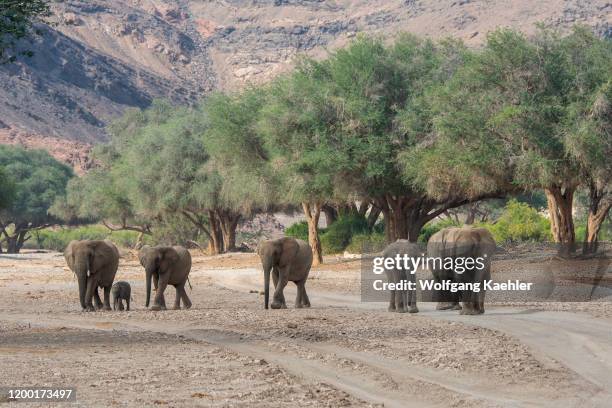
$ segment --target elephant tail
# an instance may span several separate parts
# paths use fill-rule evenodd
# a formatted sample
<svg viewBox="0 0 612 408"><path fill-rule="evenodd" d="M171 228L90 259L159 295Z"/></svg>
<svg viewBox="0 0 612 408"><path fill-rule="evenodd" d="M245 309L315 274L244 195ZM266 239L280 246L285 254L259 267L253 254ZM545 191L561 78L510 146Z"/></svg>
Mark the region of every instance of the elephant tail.
<svg viewBox="0 0 612 408"><path fill-rule="evenodd" d="M190 289L191 292L192 290L193 289L189 279L189 277L187 277L187 281L189 285Z"/></svg>

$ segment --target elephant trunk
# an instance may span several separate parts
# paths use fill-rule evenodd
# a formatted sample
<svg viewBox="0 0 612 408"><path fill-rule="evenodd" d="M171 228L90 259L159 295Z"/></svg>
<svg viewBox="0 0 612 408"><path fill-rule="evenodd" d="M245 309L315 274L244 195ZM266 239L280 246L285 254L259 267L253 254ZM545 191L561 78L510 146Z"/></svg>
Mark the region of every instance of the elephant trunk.
<svg viewBox="0 0 612 408"><path fill-rule="evenodd" d="M86 259L86 261L79 262L76 266L75 270L75 274L77 277L79 292L79 297L80 303L83 309L86 309L85 299L87 287L87 283L89 272L89 263Z"/></svg>
<svg viewBox="0 0 612 408"><path fill-rule="evenodd" d="M149 307L150 300L151 288L152 273L148 268L146 271L146 307Z"/></svg>
<svg viewBox="0 0 612 408"><path fill-rule="evenodd" d="M264 262L264 297L265 309L268 309L269 305L269 295L270 279L270 275L272 267L272 265L266 262L265 264Z"/></svg>

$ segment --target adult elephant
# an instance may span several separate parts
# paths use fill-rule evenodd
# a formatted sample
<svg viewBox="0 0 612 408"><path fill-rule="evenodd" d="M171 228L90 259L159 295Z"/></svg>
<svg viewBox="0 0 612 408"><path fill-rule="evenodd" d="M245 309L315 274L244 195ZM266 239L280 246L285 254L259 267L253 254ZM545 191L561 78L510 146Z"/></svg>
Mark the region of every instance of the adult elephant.
<svg viewBox="0 0 612 408"><path fill-rule="evenodd" d="M418 309L416 303L416 286L413 290L390 290L390 298L388 311L393 312L403 313L407 312L412 313L417 313ZM387 246L383 252L383 257L395 259L398 255L403 258L406 255L411 258L416 258L421 257L424 250L419 244L413 243L408 240L400 239ZM384 269L389 283L413 282L416 285L416 273L411 273L402 268L398 268L395 264L393 269Z"/></svg>
<svg viewBox="0 0 612 408"><path fill-rule="evenodd" d="M433 262L432 273L436 282L448 281L460 284L473 283L479 283L479 291L468 289L456 292L444 291L437 293L438 304L436 309L441 310L452 309L461 310L461 314L471 315L485 313L484 304L485 294L484 281L490 280L490 261L496 247L495 240L489 231L483 228L477 228L465 226L446 228L432 235L428 242L427 249L427 258L453 259L454 268L444 269L442 264L446 262ZM468 264L468 259L472 259Z"/></svg>
<svg viewBox="0 0 612 408"><path fill-rule="evenodd" d="M270 274L272 274L275 290L272 303L270 305L272 309L286 308L286 304L283 291L288 282L291 281L297 285L297 294L295 304L295 308L310 307L310 303L305 288L305 284L309 274L313 258L312 251L309 245L305 242L301 240L288 237L278 239L263 241L258 245L257 252L261 260L264 272L264 303L265 309L268 309L269 297Z"/></svg>
<svg viewBox="0 0 612 408"><path fill-rule="evenodd" d="M73 240L68 245L64 252L64 256L69 267L75 274L77 278L79 289L79 296L81 307L86 311L94 311L94 306L91 298L95 299L96 308L99 309L111 310L110 303L110 292L118 266L119 260L119 253L116 247L111 241L105 240L80 240L82 241ZM103 305L98 293L98 287L104 288L104 303Z"/></svg>
<svg viewBox="0 0 612 408"><path fill-rule="evenodd" d="M150 305L151 282L154 278L157 290L151 310L166 310L164 292L168 284L175 287L176 291L176 296L174 305L174 309L180 309L181 299L185 308L189 309L193 305L186 293L185 287L191 267L192 263L190 254L187 249L181 246L157 246L153 247L144 245L139 252L139 258L141 265L145 268L146 276L146 308Z"/></svg>

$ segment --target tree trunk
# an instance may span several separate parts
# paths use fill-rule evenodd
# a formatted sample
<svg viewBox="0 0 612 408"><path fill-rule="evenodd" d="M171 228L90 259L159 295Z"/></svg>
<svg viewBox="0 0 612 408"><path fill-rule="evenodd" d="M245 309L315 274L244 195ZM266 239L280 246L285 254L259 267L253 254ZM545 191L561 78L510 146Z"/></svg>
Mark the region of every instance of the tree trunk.
<svg viewBox="0 0 612 408"><path fill-rule="evenodd" d="M408 239L408 228L405 207L407 200L403 197L397 197L387 196L387 201L390 211L391 209L390 220L393 226L393 230L394 234L393 241L400 239Z"/></svg>
<svg viewBox="0 0 612 408"><path fill-rule="evenodd" d="M599 189L595 183L591 182L589 186L589 209L585 236L583 246L583 255L591 254L596 252L598 248L598 235L602 225L612 207L612 197L603 189Z"/></svg>
<svg viewBox="0 0 612 408"><path fill-rule="evenodd" d="M236 250L236 231L238 223L240 219L240 214L236 214L229 210L219 210L218 213L222 235L224 248L227 252Z"/></svg>
<svg viewBox="0 0 612 408"><path fill-rule="evenodd" d="M209 240L209 248L211 255L220 254L224 252L222 231L220 223L215 211L210 210L209 213L210 235Z"/></svg>
<svg viewBox="0 0 612 408"><path fill-rule="evenodd" d="M326 222L326 227L329 227L328 228L336 221L338 217L338 213L336 209L332 206L328 204L326 204L322 206L322 210L325 214Z"/></svg>
<svg viewBox="0 0 612 408"><path fill-rule="evenodd" d="M323 259L321 245L318 233L318 226L322 205L319 203L310 203L304 202L302 205L308 226L308 234L309 244L313 252L313 265L318 265L323 263Z"/></svg>
<svg viewBox="0 0 612 408"><path fill-rule="evenodd" d="M370 212L367 217L367 222L369 230L373 229L381 213L381 209L376 206L373 205L370 210Z"/></svg>
<svg viewBox="0 0 612 408"><path fill-rule="evenodd" d="M559 255L564 256L570 256L575 250L575 233L573 219L573 198L575 190L575 186L563 188L559 186L554 185L545 188L551 225L551 231L554 241L560 244Z"/></svg>
<svg viewBox="0 0 612 408"><path fill-rule="evenodd" d="M29 231L28 224L16 224L15 227L15 231L10 236L4 228L3 234L5 235L5 241L7 245L6 253L11 254L15 254L19 253L25 242L30 238L28 235Z"/></svg>

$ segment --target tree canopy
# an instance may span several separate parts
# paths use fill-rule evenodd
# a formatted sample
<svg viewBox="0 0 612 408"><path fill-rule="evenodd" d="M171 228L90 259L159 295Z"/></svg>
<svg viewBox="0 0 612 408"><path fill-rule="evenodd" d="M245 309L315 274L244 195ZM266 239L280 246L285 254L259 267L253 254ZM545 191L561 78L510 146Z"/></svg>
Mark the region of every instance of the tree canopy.
<svg viewBox="0 0 612 408"><path fill-rule="evenodd" d="M400 238L416 241L424 225L447 211L470 203L475 215L477 201L545 191L553 239L570 246L575 240L572 205L576 189L589 190L589 218L586 240L593 243L612 204L610 183L612 58L610 41L598 38L585 28L577 27L566 36L541 28L533 38L508 28L492 31L482 49L468 49L460 41L449 39L436 41L403 34L390 43L376 37L360 36L344 48L331 52L326 59L301 58L294 69L264 85L250 86L237 92L209 94L196 108L177 108L159 101L146 110L131 110L110 127L111 143L95 150L100 167L81 180L71 182L68 196L79 216L109 219L120 227L152 225L179 216L208 237L215 252L233 248L238 219L282 207L301 207L308 222L309 241L318 262L322 261L318 225L321 212L332 217L348 209L364 220L367 213L369 229L382 213L388 242Z"/></svg>
<svg viewBox="0 0 612 408"><path fill-rule="evenodd" d="M56 199L64 195L68 181L73 175L72 169L56 160L43 150L26 150L20 147L0 145L0 166L10 177L12 181L14 196L8 206L0 211L0 243L6 243L8 252L18 252L22 245L29 237L30 231L48 226L58 221L47 212Z"/></svg>

